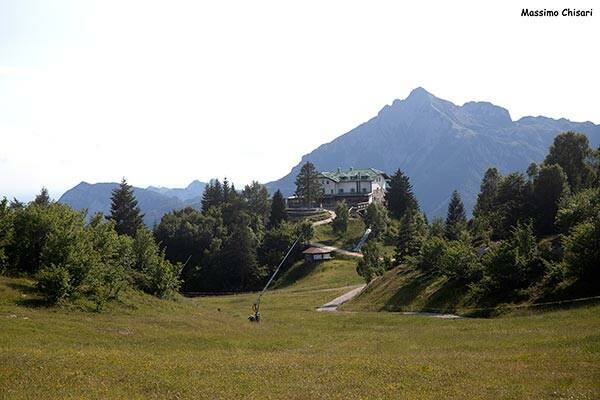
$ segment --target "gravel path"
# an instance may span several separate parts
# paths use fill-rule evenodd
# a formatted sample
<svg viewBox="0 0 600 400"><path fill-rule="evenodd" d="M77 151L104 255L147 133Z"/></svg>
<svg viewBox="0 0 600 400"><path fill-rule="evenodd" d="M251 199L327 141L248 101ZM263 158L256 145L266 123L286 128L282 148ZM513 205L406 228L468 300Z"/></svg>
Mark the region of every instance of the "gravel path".
<svg viewBox="0 0 600 400"><path fill-rule="evenodd" d="M340 296L321 306L317 308L317 311L335 312L340 305L350 300L362 292L362 290L366 287L366 283L359 286Z"/></svg>

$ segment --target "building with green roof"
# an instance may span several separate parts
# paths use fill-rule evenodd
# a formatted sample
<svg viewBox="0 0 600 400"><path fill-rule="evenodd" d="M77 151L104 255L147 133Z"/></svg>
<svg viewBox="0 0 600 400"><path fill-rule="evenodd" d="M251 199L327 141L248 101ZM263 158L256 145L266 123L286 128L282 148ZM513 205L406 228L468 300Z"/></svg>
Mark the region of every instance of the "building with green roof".
<svg viewBox="0 0 600 400"><path fill-rule="evenodd" d="M345 200L349 205L354 206L368 204L374 201L383 201L384 195L387 188L389 177L385 172L373 168L365 169L356 169L352 168L345 170L339 168L334 172L321 172L319 176L323 191L323 207L333 207L338 201Z"/></svg>

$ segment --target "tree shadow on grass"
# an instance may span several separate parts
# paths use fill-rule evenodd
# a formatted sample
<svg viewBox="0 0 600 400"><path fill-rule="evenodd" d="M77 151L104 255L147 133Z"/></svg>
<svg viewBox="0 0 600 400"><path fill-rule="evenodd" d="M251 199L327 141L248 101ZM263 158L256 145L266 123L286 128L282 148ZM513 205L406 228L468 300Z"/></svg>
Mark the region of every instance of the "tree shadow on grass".
<svg viewBox="0 0 600 400"><path fill-rule="evenodd" d="M442 284L433 292L431 293L423 307L423 311L446 312L452 312L456 311L456 308L460 302L462 300L469 290L468 286L463 282L456 280L447 280Z"/></svg>
<svg viewBox="0 0 600 400"><path fill-rule="evenodd" d="M385 304L382 308L383 310L392 311L400 311L420 295L424 289L431 285L431 284L436 278L435 274L427 273L419 273L419 275L413 279L411 279L405 284L398 288L396 292Z"/></svg>
<svg viewBox="0 0 600 400"><path fill-rule="evenodd" d="M52 305L45 299L41 297L39 293L34 286L20 283L9 282L11 283L6 283L6 286L13 290L21 293L21 297L15 300L16 305L32 308L46 308Z"/></svg>
<svg viewBox="0 0 600 400"><path fill-rule="evenodd" d="M313 263L302 262L304 263L294 266L290 269L284 273L274 286L274 288L282 288L290 286L312 273L321 262L311 262Z"/></svg>

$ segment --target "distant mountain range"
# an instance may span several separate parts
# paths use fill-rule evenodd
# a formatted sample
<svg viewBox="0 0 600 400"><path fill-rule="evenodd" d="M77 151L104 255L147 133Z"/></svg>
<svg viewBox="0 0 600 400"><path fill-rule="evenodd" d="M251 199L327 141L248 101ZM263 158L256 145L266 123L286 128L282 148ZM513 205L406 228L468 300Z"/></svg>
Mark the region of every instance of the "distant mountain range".
<svg viewBox="0 0 600 400"><path fill-rule="evenodd" d="M393 173L399 168L409 176L422 209L430 216L444 216L452 190L459 189L467 210L472 211L483 174L488 167L496 166L502 174L514 171L524 171L531 162L539 162L543 160L555 136L562 132L570 130L586 134L592 146L600 146L600 126L589 122L572 122L564 118L557 120L541 116L535 117L525 117L513 122L507 109L485 102L468 102L461 106L436 97L422 88L416 88L405 100L397 100L381 109L377 116L330 142L322 145L303 157L300 163L293 168L289 174L278 180L267 184L271 192L279 188L287 196L295 191L294 180L304 162L311 161L319 171L332 171L338 168L374 168Z"/></svg>
<svg viewBox="0 0 600 400"><path fill-rule="evenodd" d="M196 180L185 188L172 189L168 188L151 186L145 189L134 187L134 193L144 217L144 222L150 227L158 223L164 214L174 210L189 206L200 209L201 203L201 197L206 184ZM108 215L110 211L112 190L120 184L114 182L93 184L82 182L63 194L58 201L69 205L75 209L87 209L90 216L98 212Z"/></svg>

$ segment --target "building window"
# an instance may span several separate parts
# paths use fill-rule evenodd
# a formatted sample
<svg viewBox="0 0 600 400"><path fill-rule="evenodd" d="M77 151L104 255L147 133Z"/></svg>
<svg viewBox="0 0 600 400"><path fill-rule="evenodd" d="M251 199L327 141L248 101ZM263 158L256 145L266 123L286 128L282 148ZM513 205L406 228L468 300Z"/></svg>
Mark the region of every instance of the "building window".
<svg viewBox="0 0 600 400"><path fill-rule="evenodd" d="M331 194L335 193L334 192L333 188L332 190L331 188Z"/></svg>
<svg viewBox="0 0 600 400"><path fill-rule="evenodd" d="M343 192L344 194L344 189L342 188L341 187L338 191L338 193L342 194Z"/></svg>
<svg viewBox="0 0 600 400"><path fill-rule="evenodd" d="M366 188L362 188L362 192L365 193L367 192L367 189Z"/></svg>
<svg viewBox="0 0 600 400"><path fill-rule="evenodd" d="M351 193L354 193L355 191L354 187L353 189L352 187L350 190Z"/></svg>

